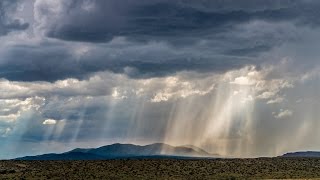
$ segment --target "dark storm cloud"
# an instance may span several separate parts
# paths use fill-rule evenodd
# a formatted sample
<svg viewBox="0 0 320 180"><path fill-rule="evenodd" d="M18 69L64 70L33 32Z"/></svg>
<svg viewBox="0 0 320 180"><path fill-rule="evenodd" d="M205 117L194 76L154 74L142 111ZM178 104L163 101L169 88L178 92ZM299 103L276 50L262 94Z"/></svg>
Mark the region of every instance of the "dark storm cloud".
<svg viewBox="0 0 320 180"><path fill-rule="evenodd" d="M254 1L189 1L185 0L177 1L144 0L140 1L129 0L124 2L113 0L106 1L88 0L56 1L60 4L59 8L50 1L36 1L35 8L35 29L42 30L48 37L61 39L65 41L52 41L52 39L37 45L14 45L2 50L0 62L0 77L17 81L54 81L69 78L85 79L94 73L101 71L111 71L117 73L122 73L134 78L143 78L165 76L179 71L216 72L223 72L249 65L259 66L266 60L259 55L297 37L298 23L317 25L316 12L315 10L320 4L313 1L262 1L258 3ZM89 47L82 52L81 46ZM125 39L119 41L119 37Z"/></svg>
<svg viewBox="0 0 320 180"><path fill-rule="evenodd" d="M205 49L195 46L184 48L172 47L168 45L160 43L150 44L145 45L141 44L135 46L127 45L121 48L106 45L91 47L93 48L81 56L76 57L74 50L68 46L59 43L57 44L47 44L46 47L30 46L17 46L8 48L2 57L0 64L0 77L16 81L47 81L52 82L58 80L69 78L73 78L84 79L88 78L93 74L100 71L111 71L117 73L122 73L134 78L143 78L164 76L185 70L190 71L208 72L212 71L221 72L232 69L239 68L247 64L251 64L256 63L256 59L248 57L240 57L221 55L217 55L209 49Z"/></svg>
<svg viewBox="0 0 320 180"><path fill-rule="evenodd" d="M208 32L215 33L221 33L232 30L232 28L239 24L255 20L274 21L294 21L295 23L312 24L318 25L319 21L317 17L320 4L312 1L243 1L221 1L217 0L211 1L189 1L185 0L179 1L162 1L158 0L144 1L131 1L121 2L112 0L104 1L90 0L92 1L78 0L69 4L55 22L50 22L46 32L49 37L74 41L101 42L109 41L116 36L126 36L136 40L144 40L157 39L173 41L177 39L188 38L196 35L198 39L202 36L207 36Z"/></svg>
<svg viewBox="0 0 320 180"><path fill-rule="evenodd" d="M55 46L43 47L40 48L31 46L19 46L9 50L7 54L2 58L3 60L0 64L0 70L1 74L0 76L10 80L25 81L34 81L39 80L52 81L65 78L74 76L77 74L81 74L81 69L78 68L76 63L72 63L71 59L67 52L63 49Z"/></svg>
<svg viewBox="0 0 320 180"><path fill-rule="evenodd" d="M20 30L24 30L28 28L30 24L22 22L21 20L17 19L11 17L13 12L16 11L17 7L18 0L1 0L0 3L0 36L6 35L12 31Z"/></svg>

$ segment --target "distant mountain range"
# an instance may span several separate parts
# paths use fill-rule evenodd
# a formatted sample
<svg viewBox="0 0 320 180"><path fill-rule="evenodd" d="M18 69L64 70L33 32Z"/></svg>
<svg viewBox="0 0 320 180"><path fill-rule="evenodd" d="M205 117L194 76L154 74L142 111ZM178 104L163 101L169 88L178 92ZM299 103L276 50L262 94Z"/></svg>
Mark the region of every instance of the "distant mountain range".
<svg viewBox="0 0 320 180"><path fill-rule="evenodd" d="M281 156L282 157L320 157L320 152L314 151L303 151L299 152L293 152L287 153Z"/></svg>
<svg viewBox="0 0 320 180"><path fill-rule="evenodd" d="M162 143L158 143L141 146L132 144L121 144L117 143L96 148L77 148L67 152L58 154L54 153L38 155L34 156L28 156L17 158L15 160L95 160L118 159L144 159L149 158L160 159L165 158L186 159L209 158L217 158L222 157L217 154L211 154L200 148L192 145L178 146L173 146L166 144ZM320 157L320 152L314 151L302 151L300 152L292 152L284 154L278 157Z"/></svg>
<svg viewBox="0 0 320 180"><path fill-rule="evenodd" d="M95 160L112 159L135 158L204 158L208 158L217 157L217 154L211 154L202 149L195 146L172 146L167 144L161 143L151 144L143 146L131 144L121 144L117 143L117 144L108 145L97 148L88 148L90 149L77 148L70 151L64 153L58 154L53 153L34 156L29 156L17 158L17 160Z"/></svg>

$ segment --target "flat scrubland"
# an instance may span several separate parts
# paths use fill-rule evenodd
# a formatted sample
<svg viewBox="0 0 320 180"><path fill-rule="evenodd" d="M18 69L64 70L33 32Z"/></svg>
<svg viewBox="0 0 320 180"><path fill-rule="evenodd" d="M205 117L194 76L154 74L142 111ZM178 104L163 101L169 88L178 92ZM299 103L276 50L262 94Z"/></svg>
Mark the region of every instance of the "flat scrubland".
<svg viewBox="0 0 320 180"><path fill-rule="evenodd" d="M75 161L16 161L12 160L8 161L0 161L0 179L90 179L293 179L297 178L303 179L320 178L320 158L258 158L256 159L208 159L186 160L164 159L127 159L119 160Z"/></svg>

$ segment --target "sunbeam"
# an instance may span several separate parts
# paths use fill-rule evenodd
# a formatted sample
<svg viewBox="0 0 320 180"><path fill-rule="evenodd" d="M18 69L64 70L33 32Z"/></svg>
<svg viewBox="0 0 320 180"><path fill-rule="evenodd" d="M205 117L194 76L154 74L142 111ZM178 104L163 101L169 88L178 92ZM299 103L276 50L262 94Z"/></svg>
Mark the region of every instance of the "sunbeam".
<svg viewBox="0 0 320 180"><path fill-rule="evenodd" d="M100 1L96 0L0 0L0 158L15 157L22 155L69 150L75 146L93 147L116 143L130 143L142 145L157 143L164 143L174 146L198 147L218 157L247 157L278 156L289 151L310 150L319 150L320 104L320 50L320 24L318 18L320 3L314 0L276 2L269 0L257 3L252 0L229 0L225 1L219 0L181 0L177 1L163 0L132 0L121 3L115 0ZM164 146L161 153L165 154L168 148ZM18 148L24 145L28 148Z"/></svg>

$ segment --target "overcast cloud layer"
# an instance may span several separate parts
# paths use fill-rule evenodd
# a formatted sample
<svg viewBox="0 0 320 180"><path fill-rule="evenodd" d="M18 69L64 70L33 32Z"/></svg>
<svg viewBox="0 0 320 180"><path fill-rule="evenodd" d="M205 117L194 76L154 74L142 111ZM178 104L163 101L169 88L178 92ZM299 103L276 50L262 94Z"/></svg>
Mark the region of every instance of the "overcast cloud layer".
<svg viewBox="0 0 320 180"><path fill-rule="evenodd" d="M0 6L0 159L40 153L65 151L77 147L92 147L117 142L129 142L141 144L156 142L163 142L175 145L193 144L214 153L218 153L224 156L248 157L263 156L275 156L288 151L307 150L320 150L320 145L317 140L319 127L320 53L318 49L320 42L320 16L319 12L320 4L317 0L196 0L122 0L69 0L2 0ZM20 146L25 147L22 152Z"/></svg>

